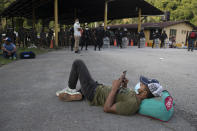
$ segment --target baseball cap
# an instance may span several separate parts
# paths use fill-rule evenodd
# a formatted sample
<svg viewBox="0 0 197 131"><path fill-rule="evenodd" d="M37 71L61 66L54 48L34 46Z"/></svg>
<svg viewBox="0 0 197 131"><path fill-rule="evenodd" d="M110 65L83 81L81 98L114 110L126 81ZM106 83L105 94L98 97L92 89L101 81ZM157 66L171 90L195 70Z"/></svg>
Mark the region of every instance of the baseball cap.
<svg viewBox="0 0 197 131"><path fill-rule="evenodd" d="M3 40L10 42L12 42L10 38L8 37L7 37Z"/></svg>
<svg viewBox="0 0 197 131"><path fill-rule="evenodd" d="M149 79L147 77L141 76L140 77L140 82L147 86L148 86L149 82Z"/></svg>
<svg viewBox="0 0 197 131"><path fill-rule="evenodd" d="M159 81L156 79L151 79L150 81L149 79L149 84L152 83L158 83L159 85Z"/></svg>
<svg viewBox="0 0 197 131"><path fill-rule="evenodd" d="M162 94L163 88L160 84L158 80L154 79L148 79L147 77L141 76L140 77L140 82L147 86L152 94L155 96L161 96Z"/></svg>

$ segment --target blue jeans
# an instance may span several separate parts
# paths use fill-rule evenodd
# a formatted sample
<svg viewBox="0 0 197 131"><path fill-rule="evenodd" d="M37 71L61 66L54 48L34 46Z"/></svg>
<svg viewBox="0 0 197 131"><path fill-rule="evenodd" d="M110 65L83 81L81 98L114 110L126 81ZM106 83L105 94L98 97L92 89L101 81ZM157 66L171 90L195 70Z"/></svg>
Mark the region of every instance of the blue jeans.
<svg viewBox="0 0 197 131"><path fill-rule="evenodd" d="M195 40L191 39L189 40L188 49L189 52L190 48L192 52L193 51L194 45Z"/></svg>
<svg viewBox="0 0 197 131"><path fill-rule="evenodd" d="M8 55L8 52L4 51L3 50L3 54L4 58L7 58L12 57L12 58L17 56L16 53L16 52L11 53L11 55Z"/></svg>

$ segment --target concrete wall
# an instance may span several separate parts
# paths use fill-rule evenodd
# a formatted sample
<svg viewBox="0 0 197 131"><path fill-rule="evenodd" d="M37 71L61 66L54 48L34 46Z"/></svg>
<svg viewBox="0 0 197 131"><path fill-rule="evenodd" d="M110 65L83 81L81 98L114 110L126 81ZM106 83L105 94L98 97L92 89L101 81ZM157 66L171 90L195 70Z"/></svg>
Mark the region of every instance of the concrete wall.
<svg viewBox="0 0 197 131"><path fill-rule="evenodd" d="M185 44L186 39L187 31L192 31L193 27L188 24L184 23L180 23L180 24L169 26L164 28L163 30L165 30L168 37L168 41L169 40L170 34L170 29L174 29L177 30L176 35L176 45L180 47L184 44ZM148 45L151 46L153 42L154 41L149 39L150 37L150 30L145 30L144 32L145 34L146 42L150 44Z"/></svg>
<svg viewBox="0 0 197 131"><path fill-rule="evenodd" d="M185 44L186 39L187 31L192 31L193 27L188 24L184 23L181 23L176 25L170 26L169 26L163 29L165 30L167 35L168 35L168 39L169 39L170 33L170 29L174 29L177 30L176 37L176 44Z"/></svg>

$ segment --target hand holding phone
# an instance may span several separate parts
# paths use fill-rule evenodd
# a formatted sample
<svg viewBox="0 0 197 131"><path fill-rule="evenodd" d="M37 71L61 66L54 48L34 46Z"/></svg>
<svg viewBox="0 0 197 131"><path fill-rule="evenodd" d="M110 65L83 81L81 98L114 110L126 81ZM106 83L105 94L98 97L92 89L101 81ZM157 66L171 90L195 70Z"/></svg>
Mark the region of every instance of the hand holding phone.
<svg viewBox="0 0 197 131"><path fill-rule="evenodd" d="M127 88L128 80L126 77L126 72L128 71L123 71L123 75L121 77L122 83L122 87Z"/></svg>

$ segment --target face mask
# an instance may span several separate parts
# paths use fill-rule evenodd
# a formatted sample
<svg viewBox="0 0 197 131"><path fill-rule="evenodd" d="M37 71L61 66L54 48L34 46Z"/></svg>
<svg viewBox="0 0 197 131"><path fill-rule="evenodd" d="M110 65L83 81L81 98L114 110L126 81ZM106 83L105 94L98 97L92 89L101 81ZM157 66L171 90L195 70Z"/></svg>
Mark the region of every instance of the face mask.
<svg viewBox="0 0 197 131"><path fill-rule="evenodd" d="M139 94L138 90L140 87L140 81L135 87L135 89L134 89L137 95L138 94Z"/></svg>

